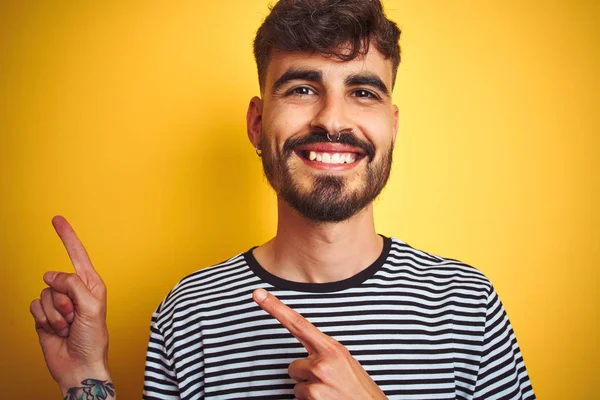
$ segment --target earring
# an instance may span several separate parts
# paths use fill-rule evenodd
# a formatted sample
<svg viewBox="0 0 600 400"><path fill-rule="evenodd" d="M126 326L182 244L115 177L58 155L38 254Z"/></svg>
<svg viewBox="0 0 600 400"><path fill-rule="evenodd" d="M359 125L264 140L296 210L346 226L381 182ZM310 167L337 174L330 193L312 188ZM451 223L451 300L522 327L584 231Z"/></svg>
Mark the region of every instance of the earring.
<svg viewBox="0 0 600 400"><path fill-rule="evenodd" d="M255 151L258 157L262 157L262 150L259 149L259 145L257 145L255 149Z"/></svg>

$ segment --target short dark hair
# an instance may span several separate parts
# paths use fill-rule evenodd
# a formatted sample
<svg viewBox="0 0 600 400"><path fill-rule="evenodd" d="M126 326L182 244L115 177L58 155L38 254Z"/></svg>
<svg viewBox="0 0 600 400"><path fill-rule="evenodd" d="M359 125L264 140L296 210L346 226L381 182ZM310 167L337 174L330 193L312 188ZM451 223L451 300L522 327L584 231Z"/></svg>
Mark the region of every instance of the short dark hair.
<svg viewBox="0 0 600 400"><path fill-rule="evenodd" d="M392 61L392 78L394 84L400 59L399 37L401 32L397 25L386 17L380 0L281 0L272 7L270 13L259 28L254 41L254 54L256 61L261 92L264 88L267 68L272 51L309 51L335 57L345 62L367 53L371 41L386 58Z"/></svg>

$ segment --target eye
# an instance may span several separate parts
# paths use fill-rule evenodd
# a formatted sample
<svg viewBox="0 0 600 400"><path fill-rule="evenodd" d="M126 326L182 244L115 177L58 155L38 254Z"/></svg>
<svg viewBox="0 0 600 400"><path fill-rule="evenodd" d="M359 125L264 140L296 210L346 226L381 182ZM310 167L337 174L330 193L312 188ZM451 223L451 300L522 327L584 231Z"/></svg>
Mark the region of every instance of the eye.
<svg viewBox="0 0 600 400"><path fill-rule="evenodd" d="M311 95L316 93L310 88L305 86L300 86L294 88L289 91L289 94L300 96L306 96Z"/></svg>
<svg viewBox="0 0 600 400"><path fill-rule="evenodd" d="M375 99L379 99L379 96L378 96L374 93L370 91L362 89L357 89L359 90L354 91L352 95L355 97L370 99L368 98Z"/></svg>

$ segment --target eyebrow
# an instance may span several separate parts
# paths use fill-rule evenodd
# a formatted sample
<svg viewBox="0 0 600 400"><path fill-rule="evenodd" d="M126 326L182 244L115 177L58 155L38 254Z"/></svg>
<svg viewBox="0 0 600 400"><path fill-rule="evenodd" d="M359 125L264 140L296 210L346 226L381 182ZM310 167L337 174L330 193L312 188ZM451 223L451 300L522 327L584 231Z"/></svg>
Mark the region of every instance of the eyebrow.
<svg viewBox="0 0 600 400"><path fill-rule="evenodd" d="M276 93L287 83L294 80L302 80L317 83L323 83L323 76L321 71L309 69L305 69L291 68L284 73L281 77L277 79L273 85L272 92ZM390 96L389 90L383 81L376 75L372 73L360 73L348 76L343 83L347 86L359 86L364 85L374 87L383 93L386 97Z"/></svg>
<svg viewBox="0 0 600 400"><path fill-rule="evenodd" d="M362 73L351 75L345 79L345 86L358 86L365 85L373 87L377 89L383 93L386 97L390 96L389 90L383 81L376 75L372 73Z"/></svg>
<svg viewBox="0 0 600 400"><path fill-rule="evenodd" d="M317 83L321 83L323 81L323 77L321 72L316 70L304 69L291 68L284 73L273 85L272 92L275 93L284 85L288 82L294 80L303 80Z"/></svg>

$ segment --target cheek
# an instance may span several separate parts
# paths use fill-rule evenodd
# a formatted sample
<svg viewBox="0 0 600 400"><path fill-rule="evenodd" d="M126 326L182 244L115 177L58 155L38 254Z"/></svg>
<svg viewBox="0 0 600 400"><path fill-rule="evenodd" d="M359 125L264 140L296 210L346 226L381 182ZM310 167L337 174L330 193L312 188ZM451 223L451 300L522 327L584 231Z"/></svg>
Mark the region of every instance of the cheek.
<svg viewBox="0 0 600 400"><path fill-rule="evenodd" d="M286 140L291 137L308 133L310 128L311 116L311 107L288 104L282 104L271 109L264 115L263 124L263 132L267 134L271 140L275 141L280 148Z"/></svg>
<svg viewBox="0 0 600 400"><path fill-rule="evenodd" d="M361 131L365 136L376 148L378 150L382 148L387 148L392 141L394 130L394 117L393 110L389 110L380 108L359 108L361 109L354 110L355 120L359 126Z"/></svg>

